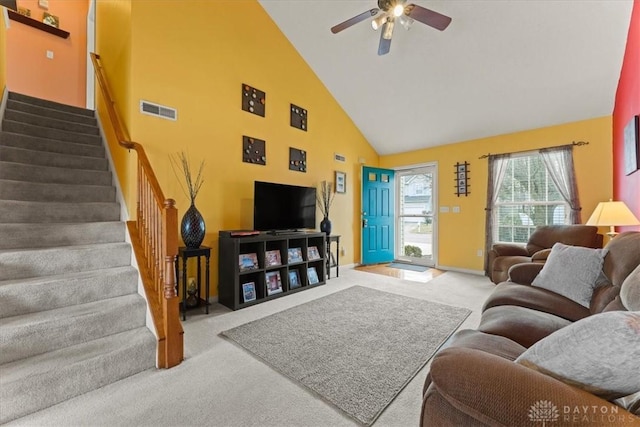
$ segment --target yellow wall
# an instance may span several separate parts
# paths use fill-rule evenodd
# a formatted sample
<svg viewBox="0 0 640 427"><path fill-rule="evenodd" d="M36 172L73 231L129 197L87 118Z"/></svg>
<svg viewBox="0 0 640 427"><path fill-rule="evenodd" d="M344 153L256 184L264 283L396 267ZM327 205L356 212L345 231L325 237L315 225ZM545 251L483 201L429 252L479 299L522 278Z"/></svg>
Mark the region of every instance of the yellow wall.
<svg viewBox="0 0 640 427"><path fill-rule="evenodd" d="M0 98L6 86L6 31L3 8L0 6Z"/></svg>
<svg viewBox="0 0 640 427"><path fill-rule="evenodd" d="M360 198L357 177L359 170L358 158L365 158L368 164L377 165L378 156L342 109L262 8L257 1L241 1L192 2L198 7L185 7L186 1L98 1L98 47L120 102L128 103L125 118L132 139L144 146L166 196L176 198L180 219L188 207L188 200L170 166L169 155L186 150L194 166L205 160L204 184L195 204L204 216L207 229L204 245L212 247L211 294L216 295L218 230L252 228L253 182L259 180L315 187L323 180L334 181L334 170L347 172L347 193L336 196L331 212L334 233L343 235L342 243L346 251L341 263L359 262L360 238L358 224ZM241 86L243 82L266 92L266 114L263 118L241 110ZM267 166L242 163L242 135L266 140ZM138 104L142 99L178 109L178 120L174 122L140 114ZM130 162L120 159L118 175L126 194L129 212L133 217L134 195L129 189L134 181ZM289 103L305 107L309 111L308 133L289 126ZM308 165L307 174L288 170L289 146L306 150ZM334 152L346 155L346 163L334 162ZM126 31L129 18L131 31ZM132 46L127 50L127 37Z"/></svg>
<svg viewBox="0 0 640 427"><path fill-rule="evenodd" d="M438 232L438 265L468 270L483 270L483 257L477 257L477 249L484 249L484 228L488 170L488 160L479 158L483 154L520 151L567 144L573 141L588 141L590 145L574 148L574 160L582 209L582 223L587 220L597 203L612 196L612 179L611 116L469 141L427 149L393 155L381 156L380 167L393 168L429 162L437 162L439 170L437 206L460 206L460 213L439 213ZM454 163L466 161L470 163L470 195L466 197L457 197L454 192Z"/></svg>
<svg viewBox="0 0 640 427"><path fill-rule="evenodd" d="M110 88L125 126L130 122L132 104L131 89L132 72L131 67L131 4L129 0L101 0L96 2L96 53L100 55L103 66L108 76ZM103 125L118 178L126 200L134 200L128 204L130 217L135 218L134 211L135 207L135 186L136 182L135 167L137 161L135 152L126 150L120 147L110 124L100 92L97 88L97 109Z"/></svg>

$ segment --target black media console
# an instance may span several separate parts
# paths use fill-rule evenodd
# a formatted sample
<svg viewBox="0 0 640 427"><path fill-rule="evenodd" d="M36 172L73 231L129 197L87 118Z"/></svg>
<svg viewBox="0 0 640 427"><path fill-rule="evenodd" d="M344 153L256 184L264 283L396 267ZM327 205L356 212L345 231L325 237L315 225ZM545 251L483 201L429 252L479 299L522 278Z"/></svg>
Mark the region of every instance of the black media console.
<svg viewBox="0 0 640 427"><path fill-rule="evenodd" d="M234 310L321 285L326 284L326 235L321 232L292 232L279 234L261 233L256 235L236 236L231 231L219 231L219 265L218 298L220 303Z"/></svg>

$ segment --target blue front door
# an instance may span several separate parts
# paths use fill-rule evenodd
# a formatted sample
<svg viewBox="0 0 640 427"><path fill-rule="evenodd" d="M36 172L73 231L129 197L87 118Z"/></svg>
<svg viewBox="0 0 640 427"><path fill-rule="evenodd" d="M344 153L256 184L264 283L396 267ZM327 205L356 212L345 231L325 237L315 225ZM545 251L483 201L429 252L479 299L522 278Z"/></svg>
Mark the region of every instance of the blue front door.
<svg viewBox="0 0 640 427"><path fill-rule="evenodd" d="M362 264L372 264L394 261L394 174L393 170L368 167L364 166L362 170L362 220L361 224L362 230Z"/></svg>

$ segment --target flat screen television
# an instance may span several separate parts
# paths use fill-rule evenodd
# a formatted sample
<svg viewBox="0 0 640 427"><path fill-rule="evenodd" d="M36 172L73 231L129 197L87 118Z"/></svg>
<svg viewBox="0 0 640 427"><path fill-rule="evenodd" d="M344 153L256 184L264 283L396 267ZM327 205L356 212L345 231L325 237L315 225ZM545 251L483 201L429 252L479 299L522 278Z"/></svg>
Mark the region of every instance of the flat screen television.
<svg viewBox="0 0 640 427"><path fill-rule="evenodd" d="M258 181L254 182L254 230L267 231L311 229L316 228L316 187L306 187Z"/></svg>

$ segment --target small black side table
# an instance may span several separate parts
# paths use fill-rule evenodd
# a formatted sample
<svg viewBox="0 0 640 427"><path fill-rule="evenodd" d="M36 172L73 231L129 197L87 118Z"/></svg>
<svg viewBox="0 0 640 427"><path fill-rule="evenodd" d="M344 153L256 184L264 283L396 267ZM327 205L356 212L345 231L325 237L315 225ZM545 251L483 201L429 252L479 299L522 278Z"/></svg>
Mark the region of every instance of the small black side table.
<svg viewBox="0 0 640 427"><path fill-rule="evenodd" d="M206 308L206 314L209 314L209 280L210 276L209 271L211 247L201 246L198 248L193 248L179 247L178 254L175 261L176 279L179 279L179 259L182 258L182 281L183 295L182 304L183 320L186 320L187 302L187 262L188 258L197 257L197 288L198 304L195 308L203 306ZM205 294L203 299L201 292L201 258L203 255L206 259L205 278ZM179 284L176 281L176 293L178 293L178 288Z"/></svg>
<svg viewBox="0 0 640 427"><path fill-rule="evenodd" d="M330 235L326 238L327 260L326 258L327 279L330 279L330 270L332 267L336 267L336 277L339 277L339 255L340 247L339 243L341 235ZM331 243L336 242L335 258L331 248Z"/></svg>

